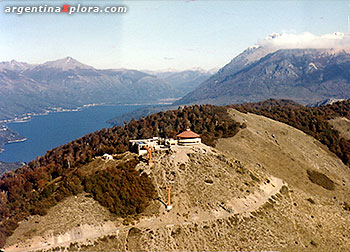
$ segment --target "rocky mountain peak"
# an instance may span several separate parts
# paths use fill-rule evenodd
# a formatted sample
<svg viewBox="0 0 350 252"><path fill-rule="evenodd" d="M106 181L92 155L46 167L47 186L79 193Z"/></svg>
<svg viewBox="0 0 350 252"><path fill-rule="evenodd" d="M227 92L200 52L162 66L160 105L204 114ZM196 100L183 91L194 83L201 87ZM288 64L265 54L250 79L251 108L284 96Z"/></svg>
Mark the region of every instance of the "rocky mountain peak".
<svg viewBox="0 0 350 252"><path fill-rule="evenodd" d="M295 48L279 49L274 47L264 46L249 48L234 58L216 74L204 82L196 89L177 102L176 105L183 104L203 103L226 104L257 101L271 98L286 99L291 99L304 104L313 103L330 98L344 99L350 97L350 74L349 70L350 62L350 55L345 49L337 48Z"/></svg>
<svg viewBox="0 0 350 252"><path fill-rule="evenodd" d="M61 59L45 62L45 63L39 66L39 67L48 68L52 68L64 70L73 70L77 68L82 69L94 69L93 67L86 65L80 62L69 56L66 57Z"/></svg>
<svg viewBox="0 0 350 252"><path fill-rule="evenodd" d="M8 70L17 71L21 71L29 69L32 65L28 64L29 63L20 62L15 60L11 60L11 61L0 62L0 70Z"/></svg>

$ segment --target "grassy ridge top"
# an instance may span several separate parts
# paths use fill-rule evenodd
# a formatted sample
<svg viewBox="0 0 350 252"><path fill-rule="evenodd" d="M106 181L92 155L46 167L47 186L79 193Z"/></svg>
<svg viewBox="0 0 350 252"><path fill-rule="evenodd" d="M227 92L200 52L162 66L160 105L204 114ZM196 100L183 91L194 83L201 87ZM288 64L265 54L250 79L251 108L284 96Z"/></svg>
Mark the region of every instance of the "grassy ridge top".
<svg viewBox="0 0 350 252"><path fill-rule="evenodd" d="M336 154L346 165L350 166L350 140L342 138L339 133L328 121L337 117L344 117L350 120L350 100L346 100L318 107L306 107L289 100L275 100L272 99L256 103L247 103L239 105L233 105L232 107L242 112L248 112L265 116L278 121L285 123L298 129L312 136L328 147L330 151Z"/></svg>

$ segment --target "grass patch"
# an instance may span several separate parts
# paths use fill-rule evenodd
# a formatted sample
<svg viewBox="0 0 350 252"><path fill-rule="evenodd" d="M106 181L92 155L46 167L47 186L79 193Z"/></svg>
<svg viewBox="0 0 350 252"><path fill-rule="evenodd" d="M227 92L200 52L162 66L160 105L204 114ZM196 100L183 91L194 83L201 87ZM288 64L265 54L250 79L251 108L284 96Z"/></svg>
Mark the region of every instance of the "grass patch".
<svg viewBox="0 0 350 252"><path fill-rule="evenodd" d="M329 178L324 174L314 170L307 170L308 178L309 176L310 181L328 190L334 190L335 188L335 183Z"/></svg>

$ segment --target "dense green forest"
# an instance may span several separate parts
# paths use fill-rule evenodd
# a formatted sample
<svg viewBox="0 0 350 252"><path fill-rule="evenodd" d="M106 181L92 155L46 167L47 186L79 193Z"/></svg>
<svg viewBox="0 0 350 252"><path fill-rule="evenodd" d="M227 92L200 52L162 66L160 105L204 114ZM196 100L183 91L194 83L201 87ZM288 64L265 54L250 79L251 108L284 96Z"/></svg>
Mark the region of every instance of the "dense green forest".
<svg viewBox="0 0 350 252"><path fill-rule="evenodd" d="M272 99L256 103L247 103L239 105L233 105L232 107L243 112L249 112L265 116L270 118L290 125L314 137L329 148L329 150L336 154L346 165L350 166L350 141L340 137L339 132L334 129L333 128L328 121L336 117L345 117L350 119L350 100L338 102L328 105L317 107L306 107L289 100L275 100Z"/></svg>
<svg viewBox="0 0 350 252"><path fill-rule="evenodd" d="M232 120L227 112L227 108L209 105L199 106L195 105L165 112L160 112L138 120L132 120L125 125L101 130L84 136L78 139L49 151L43 156L31 161L28 165L15 171L6 173L0 177L0 248L4 245L7 238L17 226L18 222L33 214L46 214L47 210L66 197L77 194L84 191L89 193L104 206L117 215L123 217L141 213L152 198L154 193L154 187L150 178L143 174L142 175L134 169L138 162L137 158L123 162L115 167L92 173L87 172L84 166L91 162L95 156L100 156L106 153L125 153L129 148L129 139L146 138L155 136L166 137L173 137L181 131L190 128L201 135L203 143L214 146L217 138L233 136L239 131L240 124Z"/></svg>

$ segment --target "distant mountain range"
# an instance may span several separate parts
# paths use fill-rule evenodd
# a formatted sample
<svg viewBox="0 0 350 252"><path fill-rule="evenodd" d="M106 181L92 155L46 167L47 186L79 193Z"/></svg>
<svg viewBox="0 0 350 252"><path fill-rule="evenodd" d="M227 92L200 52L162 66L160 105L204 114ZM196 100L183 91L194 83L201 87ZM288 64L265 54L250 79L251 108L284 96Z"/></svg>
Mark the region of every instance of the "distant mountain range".
<svg viewBox="0 0 350 252"><path fill-rule="evenodd" d="M211 75L210 73L197 70L193 70L181 72L171 72L165 75L157 72L151 74L135 70L121 69L110 69L100 70L84 64L70 57L67 57L62 59L34 65L13 60L9 62L0 62L0 120L7 120L28 113L43 113L45 110L60 107L65 108L73 108L87 104L150 104L169 103L191 91L198 85Z"/></svg>
<svg viewBox="0 0 350 252"><path fill-rule="evenodd" d="M169 104L191 91L201 83L211 76L211 72L207 72L199 69L190 70L181 72L172 71L162 72L147 72L125 69L109 69L101 70L84 64L70 57L46 62L42 64L30 64L13 60L8 62L0 62L0 153L6 143L21 141L25 139L16 132L6 126L5 123L11 121L21 121L29 119L31 115L45 113L62 109L74 109L89 104L104 104L108 105L129 104Z"/></svg>
<svg viewBox="0 0 350 252"><path fill-rule="evenodd" d="M198 86L206 80L213 74L217 72L218 69L213 69L208 71L198 68L188 70L179 72L175 71L165 71L159 72L149 71L145 71L148 73L154 75L158 78L163 80L170 84L183 94L182 96L185 95L196 88Z"/></svg>
<svg viewBox="0 0 350 252"><path fill-rule="evenodd" d="M343 50L337 49L278 49L270 47L256 46L248 49L236 57L229 63L187 95L174 103L175 105L184 104L203 104L207 103L216 104L233 104L237 103L259 101L271 98L277 98L290 99L303 104L316 103L320 101L332 98L339 99L346 99L350 97L350 53Z"/></svg>

